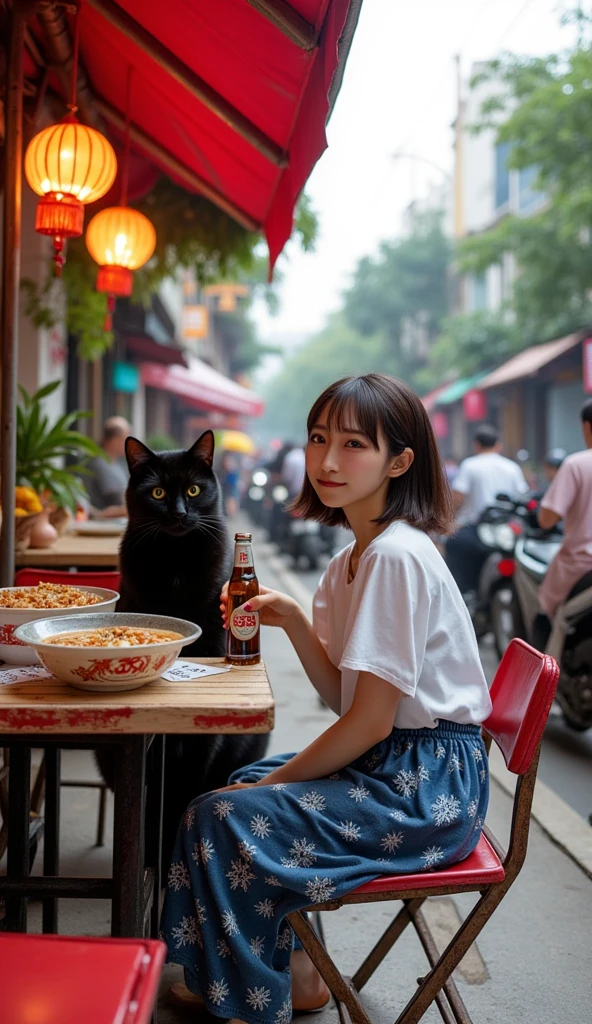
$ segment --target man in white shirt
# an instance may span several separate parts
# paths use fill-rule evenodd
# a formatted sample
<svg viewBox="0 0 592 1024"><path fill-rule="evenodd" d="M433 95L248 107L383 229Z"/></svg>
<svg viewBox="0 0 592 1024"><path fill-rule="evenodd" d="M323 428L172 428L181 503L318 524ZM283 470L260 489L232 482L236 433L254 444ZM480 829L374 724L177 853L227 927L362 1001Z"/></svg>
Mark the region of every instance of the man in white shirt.
<svg viewBox="0 0 592 1024"><path fill-rule="evenodd" d="M300 493L305 475L305 453L302 447L294 446L286 455L283 461L281 469L281 481L289 491L290 497L294 497Z"/></svg>
<svg viewBox="0 0 592 1024"><path fill-rule="evenodd" d="M490 551L480 540L477 534L476 526L485 508L496 504L496 495L502 492L511 496L527 492L529 488L522 471L516 463L501 455L501 446L498 432L492 425L483 425L475 432L473 445L476 455L463 460L453 483L452 495L460 529L446 544L446 561L462 593L477 591L480 571Z"/></svg>

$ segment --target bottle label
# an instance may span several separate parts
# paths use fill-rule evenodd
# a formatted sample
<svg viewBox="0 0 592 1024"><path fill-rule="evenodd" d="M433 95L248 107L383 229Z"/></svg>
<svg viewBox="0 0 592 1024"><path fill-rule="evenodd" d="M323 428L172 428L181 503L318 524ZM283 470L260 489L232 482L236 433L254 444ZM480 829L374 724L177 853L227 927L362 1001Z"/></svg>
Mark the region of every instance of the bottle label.
<svg viewBox="0 0 592 1024"><path fill-rule="evenodd" d="M259 629L259 613L256 611L248 612L238 609L231 614L229 626L232 634L235 638L243 642L252 639L257 633Z"/></svg>
<svg viewBox="0 0 592 1024"><path fill-rule="evenodd" d="M234 559L234 567L245 568L253 568L253 557L251 543L247 542L242 543L238 542L235 544Z"/></svg>

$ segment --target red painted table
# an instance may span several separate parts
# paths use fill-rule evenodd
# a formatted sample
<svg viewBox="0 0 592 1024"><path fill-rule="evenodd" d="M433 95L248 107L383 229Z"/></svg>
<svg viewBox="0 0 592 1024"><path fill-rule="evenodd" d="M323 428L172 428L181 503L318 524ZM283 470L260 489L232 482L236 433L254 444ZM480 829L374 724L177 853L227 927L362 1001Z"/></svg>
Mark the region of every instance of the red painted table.
<svg viewBox="0 0 592 1024"><path fill-rule="evenodd" d="M138 937L145 934L145 922L152 905L151 934L157 935L158 895L160 887L160 836L162 821L162 791L165 735L177 733L264 733L273 729L274 705L264 663L252 666L234 667L227 673L177 683L160 679L140 689L118 693L86 693L54 678L0 686L0 745L10 751L7 876L0 876L0 894L6 897L6 929L13 932L27 931L27 897L43 900L43 931L57 932L57 898L107 898L112 900L112 935ZM115 761L113 878L67 878L59 876L60 749L74 746L86 748L106 743L114 746ZM44 748L46 772L44 875L30 877L29 854L31 748ZM222 664L222 659L203 659L199 663Z"/></svg>
<svg viewBox="0 0 592 1024"><path fill-rule="evenodd" d="M0 934L0 1018L8 1024L56 1023L63 1024L120 1024L148 1024L156 996L159 978L166 950L163 942L8 934Z"/></svg>

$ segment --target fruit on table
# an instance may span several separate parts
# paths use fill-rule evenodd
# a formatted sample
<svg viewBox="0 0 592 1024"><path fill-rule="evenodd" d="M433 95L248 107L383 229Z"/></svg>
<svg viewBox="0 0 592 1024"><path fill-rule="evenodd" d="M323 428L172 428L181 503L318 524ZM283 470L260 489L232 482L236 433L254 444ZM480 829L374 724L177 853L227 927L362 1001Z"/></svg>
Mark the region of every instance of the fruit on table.
<svg viewBox="0 0 592 1024"><path fill-rule="evenodd" d="M43 505L38 495L32 488L24 486L17 486L15 489L15 515L21 516L24 515L38 513L43 510Z"/></svg>

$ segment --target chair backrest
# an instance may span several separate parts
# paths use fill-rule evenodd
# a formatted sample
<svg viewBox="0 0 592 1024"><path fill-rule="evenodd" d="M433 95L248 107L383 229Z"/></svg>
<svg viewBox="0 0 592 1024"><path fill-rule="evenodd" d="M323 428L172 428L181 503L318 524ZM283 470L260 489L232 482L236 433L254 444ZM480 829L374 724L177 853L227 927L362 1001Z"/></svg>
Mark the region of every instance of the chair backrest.
<svg viewBox="0 0 592 1024"><path fill-rule="evenodd" d="M74 572L32 568L19 569L15 575L14 586L34 586L41 582L47 582L77 586L92 586L119 591L120 585L120 573L116 571L94 572Z"/></svg>
<svg viewBox="0 0 592 1024"><path fill-rule="evenodd" d="M537 651L520 639L512 639L500 663L491 687L492 711L483 728L493 737L503 753L507 768L515 774L524 775L530 766L543 732L554 697L559 677L559 667L554 659Z"/></svg>

